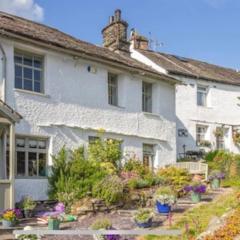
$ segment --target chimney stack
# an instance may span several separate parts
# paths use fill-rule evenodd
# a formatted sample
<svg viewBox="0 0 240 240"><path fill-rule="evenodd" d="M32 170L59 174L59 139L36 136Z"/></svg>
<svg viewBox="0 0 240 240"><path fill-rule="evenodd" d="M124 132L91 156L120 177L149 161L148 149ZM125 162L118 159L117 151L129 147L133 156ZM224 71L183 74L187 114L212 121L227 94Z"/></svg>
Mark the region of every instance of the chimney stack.
<svg viewBox="0 0 240 240"><path fill-rule="evenodd" d="M135 29L132 29L131 32L131 39L130 39L133 45L133 47L134 49L147 50L149 49L149 40L145 37L141 35L138 34Z"/></svg>
<svg viewBox="0 0 240 240"><path fill-rule="evenodd" d="M127 22L121 19L121 10L117 9L117 11L116 9L113 17L112 15L109 19L109 24L102 30L103 40L103 46L108 48L113 51L129 54L129 50L130 44L127 38L127 34L128 24Z"/></svg>

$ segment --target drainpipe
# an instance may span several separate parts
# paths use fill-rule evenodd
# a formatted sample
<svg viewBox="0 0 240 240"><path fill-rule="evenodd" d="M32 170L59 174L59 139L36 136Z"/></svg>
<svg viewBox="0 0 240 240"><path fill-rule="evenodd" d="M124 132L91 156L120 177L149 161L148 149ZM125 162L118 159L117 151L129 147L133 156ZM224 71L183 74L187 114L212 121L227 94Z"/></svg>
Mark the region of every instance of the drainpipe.
<svg viewBox="0 0 240 240"><path fill-rule="evenodd" d="M1 88L2 93L1 100L5 102L6 98L5 100L6 97L5 96L6 88L5 90L6 82L6 64L7 60L5 52L1 43L0 41L0 50L2 54L3 58L2 56L3 67L2 72L3 70L2 86L2 90Z"/></svg>

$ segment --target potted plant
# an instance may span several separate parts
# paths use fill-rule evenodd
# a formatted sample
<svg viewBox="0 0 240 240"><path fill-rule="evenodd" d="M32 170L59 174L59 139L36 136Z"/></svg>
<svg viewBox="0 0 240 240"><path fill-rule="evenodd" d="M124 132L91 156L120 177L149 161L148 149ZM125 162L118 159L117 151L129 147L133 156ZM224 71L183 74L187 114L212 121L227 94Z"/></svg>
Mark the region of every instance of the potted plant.
<svg viewBox="0 0 240 240"><path fill-rule="evenodd" d="M196 182L192 184L184 187L184 191L186 192L190 192L191 194L191 199L193 203L197 203L201 201L201 195L206 192L206 185L205 185L200 182Z"/></svg>
<svg viewBox="0 0 240 240"><path fill-rule="evenodd" d="M211 188L213 189L217 189L221 186L220 185L221 180L225 178L225 174L222 172L218 170L214 170L214 172L213 170L209 176L209 179L211 184Z"/></svg>
<svg viewBox="0 0 240 240"><path fill-rule="evenodd" d="M61 216L57 214L58 215L49 216L48 221L48 229L51 230L58 230L60 229L61 217Z"/></svg>
<svg viewBox="0 0 240 240"><path fill-rule="evenodd" d="M171 188L169 187L162 187L158 189L157 189L156 193L155 191L154 200L155 200L157 209L159 213L163 213L166 214L170 212L171 211L171 207L175 202L176 204L176 198L175 194Z"/></svg>
<svg viewBox="0 0 240 240"><path fill-rule="evenodd" d="M202 140L199 142L199 146L202 147L211 148L212 145L210 141L206 140Z"/></svg>
<svg viewBox="0 0 240 240"><path fill-rule="evenodd" d="M152 212L150 209L139 209L134 216L134 220L138 227L143 228L148 228L152 226L153 213Z"/></svg>
<svg viewBox="0 0 240 240"><path fill-rule="evenodd" d="M25 218L31 218L33 215L33 211L36 206L36 202L34 202L34 201L31 197L27 196L23 198L22 203L22 210L23 208Z"/></svg>
<svg viewBox="0 0 240 240"><path fill-rule="evenodd" d="M9 209L5 211L4 211L1 217L2 221L2 224L3 228L10 228L15 226L17 222L17 221L21 216L21 211L18 209Z"/></svg>
<svg viewBox="0 0 240 240"><path fill-rule="evenodd" d="M96 230L107 230L112 229L112 225L111 221L107 218L102 218L104 219L98 219L94 222L92 223L91 228L91 229ZM94 240L119 240L120 238L120 236L118 235L95 235L97 234L93 235Z"/></svg>

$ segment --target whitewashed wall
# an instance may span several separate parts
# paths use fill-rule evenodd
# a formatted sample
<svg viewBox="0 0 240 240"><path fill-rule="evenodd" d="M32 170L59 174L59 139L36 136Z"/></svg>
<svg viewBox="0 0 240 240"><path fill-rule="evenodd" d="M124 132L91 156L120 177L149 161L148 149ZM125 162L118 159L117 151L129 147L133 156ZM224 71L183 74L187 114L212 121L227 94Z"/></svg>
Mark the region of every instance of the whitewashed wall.
<svg viewBox="0 0 240 240"><path fill-rule="evenodd" d="M181 153L183 152L182 144L186 144L186 150L190 150L197 149L196 142L196 124L208 125L208 130L206 136L207 140L211 142L214 148L216 145L216 139L214 135L215 129L223 124L227 131L226 130L225 138L226 148L233 152L239 153L239 148L233 143L232 136L232 126L240 125L240 101L238 98L240 95L240 87L238 86L217 83L208 81L191 79L187 78L182 78L185 84L177 86L176 101L177 128L184 128L188 129L189 135L188 137L177 137L177 151ZM208 98L208 107L197 106L197 84L203 85L209 87Z"/></svg>
<svg viewBox="0 0 240 240"><path fill-rule="evenodd" d="M27 46L11 41L7 41L3 38L1 41L6 52L8 61L7 68L6 102L22 115L23 119L16 127L16 133L21 134L47 136L50 144L49 159L49 164L51 164L51 154L56 154L64 144L71 149L87 143L89 135L96 135L96 131L101 128L105 129L107 137L119 138L123 140L123 150L124 154L130 152L135 153L141 160L142 156L142 143L156 144L156 153L155 166L162 166L176 160L175 105L175 86L159 81L154 81L153 104L153 114L146 114L141 112L142 84L142 80L151 81L151 79L141 79L125 72L116 71L119 76L119 107L115 107L108 105L107 87L107 75L108 71L115 71L99 64L88 62L81 60L75 60L69 56ZM14 48L20 49L44 55L45 59L44 94L37 94L31 93L21 90L14 89ZM47 182L40 180L21 179L16 181L16 191L17 201L24 194L32 194L37 198L39 189L42 189L39 198L45 197L43 192L47 187ZM90 73L86 70L89 65L93 66L97 68L97 74ZM31 185L28 189L24 187Z"/></svg>

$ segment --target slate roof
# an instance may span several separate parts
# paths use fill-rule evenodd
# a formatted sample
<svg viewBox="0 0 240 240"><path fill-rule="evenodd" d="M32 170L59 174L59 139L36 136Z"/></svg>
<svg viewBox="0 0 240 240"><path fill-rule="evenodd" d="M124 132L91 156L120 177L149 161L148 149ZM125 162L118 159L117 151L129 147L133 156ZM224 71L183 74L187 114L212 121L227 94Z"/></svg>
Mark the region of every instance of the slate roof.
<svg viewBox="0 0 240 240"><path fill-rule="evenodd" d="M205 62L188 58L178 56L159 52L155 52L150 50L142 50L138 49L138 51L158 65L159 65L168 71L170 74L186 76L190 77L203 79L205 80L223 83L235 85L240 85L240 73L233 69L228 68L219 66Z"/></svg>
<svg viewBox="0 0 240 240"><path fill-rule="evenodd" d="M110 63L112 62L117 63L119 67L130 67L132 71L136 71L141 74L147 74L163 80L168 81L178 82L176 79L169 77L154 70L150 67L133 59L129 56L121 54L115 53L106 48L97 46L93 44L83 41L64 33L54 28L25 19L20 17L9 14L4 12L0 12L0 34L4 36L13 37L13 35L22 37L42 43L46 44L50 47L52 46L67 50L73 51L77 54L78 53L93 57L99 60L100 62L104 60Z"/></svg>

